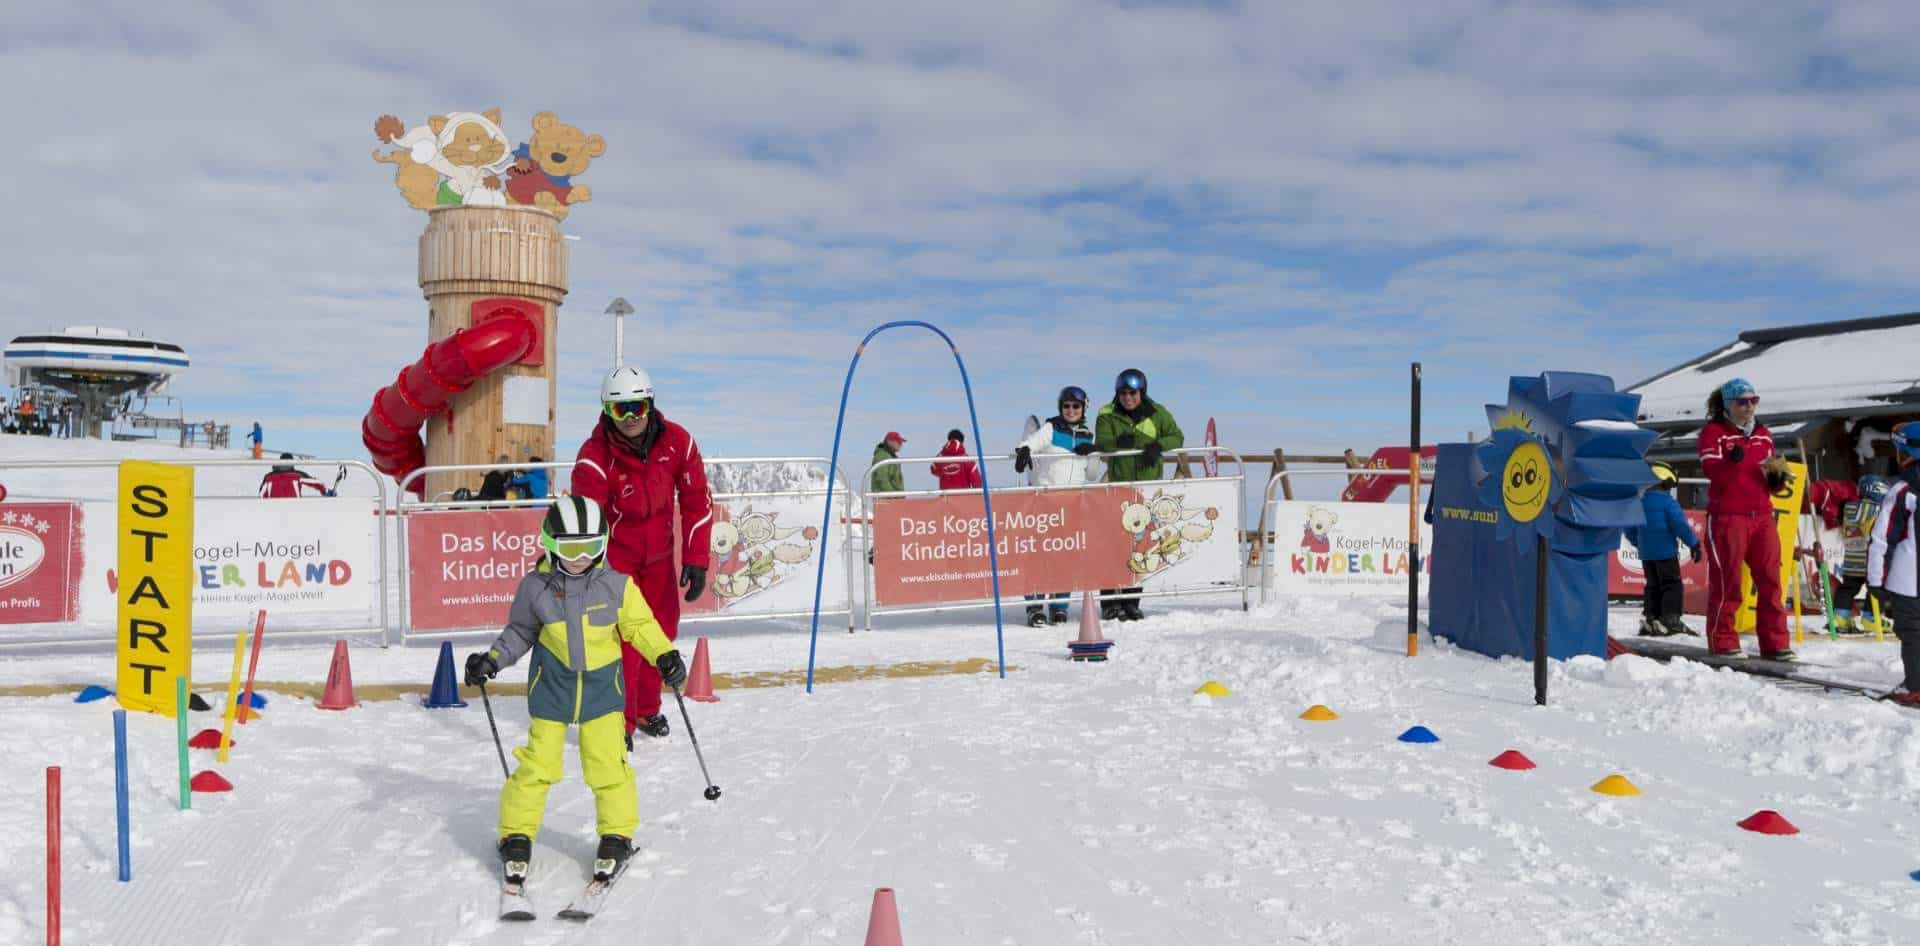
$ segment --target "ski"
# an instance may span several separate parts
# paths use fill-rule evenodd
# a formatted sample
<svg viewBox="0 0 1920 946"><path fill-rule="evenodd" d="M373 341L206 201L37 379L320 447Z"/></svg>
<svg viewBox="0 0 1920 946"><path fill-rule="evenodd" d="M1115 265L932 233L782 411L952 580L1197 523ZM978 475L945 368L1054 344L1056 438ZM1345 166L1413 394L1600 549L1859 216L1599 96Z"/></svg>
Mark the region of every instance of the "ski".
<svg viewBox="0 0 1920 946"><path fill-rule="evenodd" d="M598 878L589 881L582 893L557 914L557 918L584 922L591 919L601 910L606 898L613 887L625 872L626 865L623 861L611 875L604 879Z"/></svg>
<svg viewBox="0 0 1920 946"><path fill-rule="evenodd" d="M522 882L504 881L500 893L499 920L504 921L530 921L536 919L537 915L533 903L527 896Z"/></svg>

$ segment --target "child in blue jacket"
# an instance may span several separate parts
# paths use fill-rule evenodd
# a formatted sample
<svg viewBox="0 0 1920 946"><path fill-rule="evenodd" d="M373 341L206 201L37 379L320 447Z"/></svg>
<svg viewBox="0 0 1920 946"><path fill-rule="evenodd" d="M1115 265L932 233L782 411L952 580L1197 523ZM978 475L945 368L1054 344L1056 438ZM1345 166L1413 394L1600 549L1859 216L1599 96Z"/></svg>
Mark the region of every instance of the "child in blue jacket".
<svg viewBox="0 0 1920 946"><path fill-rule="evenodd" d="M1627 537L1638 550L1646 581L1640 634L1646 636L1669 636L1675 634L1698 634L1682 622L1683 588L1677 547L1684 543L1692 561L1697 562L1702 558L1699 540L1671 492L1678 482L1677 474L1665 463L1655 462L1650 465L1659 482L1642 496L1645 525L1625 530Z"/></svg>

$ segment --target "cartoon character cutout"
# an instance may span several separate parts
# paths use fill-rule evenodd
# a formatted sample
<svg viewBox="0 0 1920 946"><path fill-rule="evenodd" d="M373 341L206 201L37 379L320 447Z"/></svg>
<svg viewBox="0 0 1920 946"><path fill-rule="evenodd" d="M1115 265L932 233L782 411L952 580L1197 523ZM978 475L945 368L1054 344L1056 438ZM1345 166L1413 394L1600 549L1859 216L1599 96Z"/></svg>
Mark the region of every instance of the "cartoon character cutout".
<svg viewBox="0 0 1920 946"><path fill-rule="evenodd" d="M1302 548L1307 551L1320 554L1327 554L1331 552L1331 528L1339 521L1339 515L1332 510L1321 506L1312 506L1308 512L1301 541Z"/></svg>
<svg viewBox="0 0 1920 946"><path fill-rule="evenodd" d="M1128 564L1129 570L1142 577L1154 574L1191 557L1187 544L1204 542L1213 536L1213 522L1218 518L1218 509L1211 507L1201 510L1189 510L1184 507L1184 495L1157 490L1146 502L1126 502L1122 508L1122 524L1134 541Z"/></svg>
<svg viewBox="0 0 1920 946"><path fill-rule="evenodd" d="M713 593L722 599L737 600L775 586L790 568L810 560L819 531L814 526L782 528L777 525L777 512L754 512L750 505L738 518L721 512L711 531L711 549L714 554ZM798 535L804 542L786 541Z"/></svg>
<svg viewBox="0 0 1920 946"><path fill-rule="evenodd" d="M509 142L501 127L501 115L497 108L478 113L458 112L430 117L427 124L409 129L394 115L381 115L373 126L378 140L400 149L387 154L376 148L372 153L375 161L396 165L396 185L411 206L424 210L454 205L505 206L507 201L502 177L510 163L507 151Z"/></svg>
<svg viewBox="0 0 1920 946"><path fill-rule="evenodd" d="M592 193L587 186L573 183L573 177L585 171L594 159L605 153L605 140L598 134L587 134L577 127L560 122L554 112L540 112L533 117L534 132L530 140L515 150L513 167L508 172L506 190L513 203L538 207L564 220L569 211L569 205L590 201Z"/></svg>

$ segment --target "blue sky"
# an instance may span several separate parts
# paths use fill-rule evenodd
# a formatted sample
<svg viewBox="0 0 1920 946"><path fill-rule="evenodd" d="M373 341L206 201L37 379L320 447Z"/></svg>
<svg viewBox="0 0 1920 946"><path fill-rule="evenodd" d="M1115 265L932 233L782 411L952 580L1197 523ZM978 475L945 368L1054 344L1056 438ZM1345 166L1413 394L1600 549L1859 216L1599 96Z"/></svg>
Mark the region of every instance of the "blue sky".
<svg viewBox="0 0 1920 946"><path fill-rule="evenodd" d="M928 318L954 334L970 364L989 448L1003 449L1027 412L1046 414L1063 383L1104 391L1120 368L1137 366L1194 435L1214 416L1227 446L1304 453L1405 440L1407 362L1425 363L1428 437L1464 438L1513 374L1578 368L1634 382L1751 327L1913 310L1910 221L1920 218L1920 66L1904 42L1920 25L1913 3L1344 2L1337 4L1018 2L935 3L369 4L324 5L169 2L17 7L0 14L0 71L19 136L0 271L0 335L84 322L131 327L185 344L197 366L176 385L193 416L265 424L275 445L358 458L357 424L372 395L425 345L426 307L415 286L415 241L425 220L394 193L391 168L371 162L372 120L499 107L516 138L541 109L606 138L609 150L582 178L595 197L571 216L573 288L562 313L560 453L569 453L591 422L612 328L600 313L615 294L631 300L628 358L655 373L667 414L689 423L709 454L822 454L848 356L867 328L889 319ZM950 360L934 340L894 335L864 360L847 427L859 461L881 431L897 427L928 452L964 414Z"/></svg>

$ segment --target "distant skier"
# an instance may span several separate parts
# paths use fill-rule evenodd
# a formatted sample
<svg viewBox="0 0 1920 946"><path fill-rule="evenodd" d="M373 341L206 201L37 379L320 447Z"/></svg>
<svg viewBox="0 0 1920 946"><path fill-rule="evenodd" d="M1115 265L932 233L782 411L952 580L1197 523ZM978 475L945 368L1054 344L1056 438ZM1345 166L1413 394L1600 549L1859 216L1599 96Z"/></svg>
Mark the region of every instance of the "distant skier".
<svg viewBox="0 0 1920 946"><path fill-rule="evenodd" d="M1668 464L1657 462L1650 464L1658 482L1644 493L1642 502L1645 525L1626 529L1626 535L1638 550L1645 582L1641 636L1660 636L1695 633L1682 620L1684 590L1677 548L1684 544L1692 562L1699 562L1702 556L1700 541L1671 492L1678 483L1678 476Z"/></svg>
<svg viewBox="0 0 1920 946"><path fill-rule="evenodd" d="M275 464L263 478L259 488L259 495L264 498L299 498L302 490L310 490L323 496L332 495L332 491L322 482L291 464ZM292 453L282 453L278 459L285 460L295 459Z"/></svg>
<svg viewBox="0 0 1920 946"><path fill-rule="evenodd" d="M255 421L248 436L251 442L252 458L257 460L263 457L263 431L260 423Z"/></svg>
<svg viewBox="0 0 1920 946"><path fill-rule="evenodd" d="M930 470L937 479L940 489L944 491L981 487L981 476L975 463L969 460L949 460L932 464ZM937 454L942 457L964 458L970 455L965 445L964 433L959 428L948 431L947 442Z"/></svg>
<svg viewBox="0 0 1920 946"><path fill-rule="evenodd" d="M1097 451L1105 452L1140 450L1139 454L1111 458L1108 463L1108 482L1135 482L1161 479L1163 452L1184 447L1184 435L1166 408L1148 397L1148 381L1144 372L1129 367L1116 377L1114 400L1099 409L1095 428ZM1102 618L1136 622L1144 617L1138 597L1143 587L1103 590ZM1111 600L1112 596L1121 594L1137 596L1121 600Z"/></svg>
<svg viewBox="0 0 1920 946"><path fill-rule="evenodd" d="M1036 473L1036 486L1076 486L1086 483L1088 478L1088 456L1094 452L1094 435L1084 419L1088 399L1085 389L1069 385L1059 392L1056 400L1057 412L1017 446L1015 451L1014 472L1023 473L1032 467ZM1071 589L1054 593L1025 596L1029 602L1052 602L1046 605L1031 603L1026 607L1028 625L1036 627L1067 622Z"/></svg>
<svg viewBox="0 0 1920 946"><path fill-rule="evenodd" d="M1892 484L1886 477L1867 475L1858 480L1857 498L1843 503L1840 519L1843 553L1837 584L1832 592L1830 630L1839 635L1855 635L1869 632L1860 610L1859 596L1866 584L1868 551L1870 535L1882 502Z"/></svg>
<svg viewBox="0 0 1920 946"><path fill-rule="evenodd" d="M1708 422L1697 438L1697 451L1709 482L1707 517L1709 573L1708 644L1714 656L1744 657L1734 620L1742 599L1741 565L1751 573L1757 599L1757 634L1763 659L1795 660L1786 628L1781 586L1781 551L1770 495L1786 486L1790 477L1785 461L1775 455L1772 435L1756 418L1759 396L1748 380L1734 377L1710 393L1707 404Z"/></svg>
<svg viewBox="0 0 1920 946"><path fill-rule="evenodd" d="M593 792L599 844L594 865L595 880L610 880L624 868L638 821L637 781L624 752L623 648L637 649L670 686L679 687L687 675L682 657L665 636L634 580L603 566L608 548L607 524L600 505L584 497L571 495L552 502L542 521L539 541L543 554L537 566L518 584L506 625L488 650L471 654L465 660L465 683L475 687L530 653L528 711L531 718L526 744L513 752L519 764L500 792L497 848L510 894L524 883L550 788L562 779L565 738L570 724L579 726L578 743L582 778Z"/></svg>
<svg viewBox="0 0 1920 946"><path fill-rule="evenodd" d="M521 470L513 474L509 482L509 488L517 491L520 499L546 499L549 493L549 470L543 467L534 467ZM529 456L528 462L536 464L544 462L540 455Z"/></svg>
<svg viewBox="0 0 1920 946"><path fill-rule="evenodd" d="M1892 435L1899 466L1898 482L1889 490L1874 522L1869 545L1867 583L1878 595L1900 641L1903 667L1903 687L1887 699L1912 707L1920 707L1920 545L1920 523L1916 523L1916 490L1920 490L1920 422L1906 422L1895 427Z"/></svg>
<svg viewBox="0 0 1920 946"><path fill-rule="evenodd" d="M705 589L711 557L712 502L702 458L690 432L665 418L655 405L653 384L645 371L623 366L610 372L601 385L602 415L596 428L580 448L571 476L573 492L602 504L612 524L607 562L614 570L632 576L669 641L676 640L681 603L695 601ZM627 729L657 738L669 735L668 718L660 712L660 676L651 664L627 646L625 672ZM673 567L677 541L682 564L676 579ZM679 514L679 536L673 534L676 500Z"/></svg>

